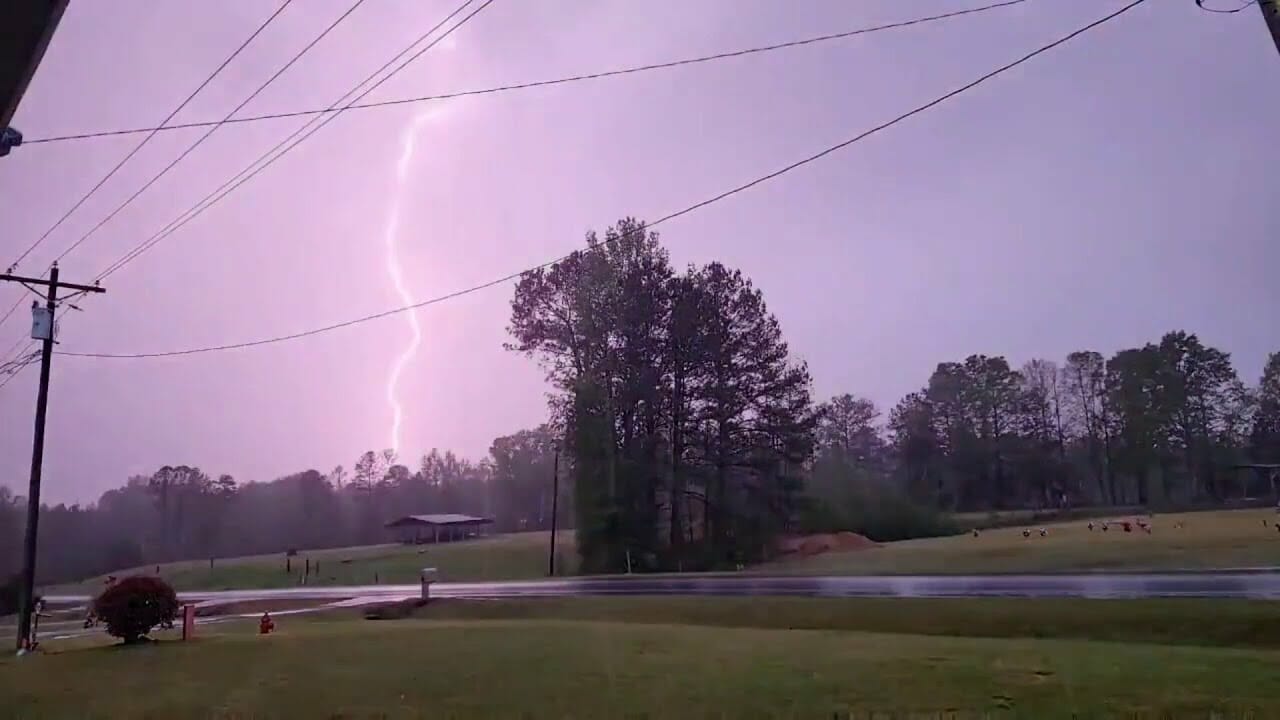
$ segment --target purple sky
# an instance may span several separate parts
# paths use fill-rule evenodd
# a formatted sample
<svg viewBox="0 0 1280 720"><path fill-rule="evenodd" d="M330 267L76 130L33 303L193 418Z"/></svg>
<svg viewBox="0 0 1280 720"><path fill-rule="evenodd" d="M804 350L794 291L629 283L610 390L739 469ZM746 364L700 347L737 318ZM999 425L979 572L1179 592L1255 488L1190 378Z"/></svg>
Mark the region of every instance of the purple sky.
<svg viewBox="0 0 1280 720"><path fill-rule="evenodd" d="M885 408L924 383L935 363L975 353L1006 354L1013 363L1090 348L1109 353L1181 327L1230 352L1245 379L1255 382L1267 352L1280 349L1275 310L1280 304L1280 224L1269 184L1279 166L1280 59L1255 8L1232 16L1199 13L1191 0L1158 0L944 105L775 182L670 223L661 233L677 267L717 259L742 269L763 288L796 353L810 363L819 397L846 391L870 396ZM778 167L897 115L1122 5L1122 0L1034 0L1012 9L794 50L645 75L346 115L111 279L107 291L64 319L62 346L70 351L145 352L284 334L400 305L387 265L387 216L401 191L398 240L405 288L415 298L432 297L538 263L580 246L583 233L628 214L654 218ZM43 496L50 502L84 500L164 463L190 463L246 481L352 462L361 451L391 444L387 376L412 335L404 315L312 338L256 349L159 360L55 358ZM927 0L501 0L369 97L382 99L533 80L765 44L983 4ZM193 3L73 0L13 123L29 137L158 123L276 7L264 0ZM546 388L534 363L502 349L511 290L505 285L418 312L424 342L400 378L405 461L434 446L481 458L493 438L542 421ZM250 114L326 105L453 8L457 0L370 0L246 109ZM293 119L226 127L63 262L64 278L88 279L302 123ZM139 140L134 137L22 147L0 162L0 263L8 263ZM176 120L219 118L351 4L351 0L298 0ZM20 268L35 273L204 131L162 133ZM0 481L25 493L37 372L32 369L0 391ZM397 181L405 131L427 109L437 114L417 125L416 151ZM26 309L0 328L0 350L28 332ZM2 310L19 295L0 287Z"/></svg>

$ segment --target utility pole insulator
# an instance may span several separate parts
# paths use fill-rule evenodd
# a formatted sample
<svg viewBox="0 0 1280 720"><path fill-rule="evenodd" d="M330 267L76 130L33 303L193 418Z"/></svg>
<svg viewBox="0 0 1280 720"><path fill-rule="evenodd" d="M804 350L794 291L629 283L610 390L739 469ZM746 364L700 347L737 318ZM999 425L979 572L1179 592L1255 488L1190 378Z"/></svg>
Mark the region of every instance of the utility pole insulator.
<svg viewBox="0 0 1280 720"><path fill-rule="evenodd" d="M23 140L22 133L15 128L11 127L4 127L0 129L0 157L8 155L11 149L21 145Z"/></svg>

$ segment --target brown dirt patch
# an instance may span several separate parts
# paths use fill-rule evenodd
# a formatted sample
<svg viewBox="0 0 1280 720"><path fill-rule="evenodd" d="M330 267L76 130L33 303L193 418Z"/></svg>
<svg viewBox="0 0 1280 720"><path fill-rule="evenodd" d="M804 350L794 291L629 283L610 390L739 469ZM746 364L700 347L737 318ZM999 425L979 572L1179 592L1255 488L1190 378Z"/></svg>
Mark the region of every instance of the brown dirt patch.
<svg viewBox="0 0 1280 720"><path fill-rule="evenodd" d="M859 550L879 547L880 544L870 540L864 536L851 532L844 532L784 537L778 543L778 549L781 554L807 557L833 551L840 551Z"/></svg>

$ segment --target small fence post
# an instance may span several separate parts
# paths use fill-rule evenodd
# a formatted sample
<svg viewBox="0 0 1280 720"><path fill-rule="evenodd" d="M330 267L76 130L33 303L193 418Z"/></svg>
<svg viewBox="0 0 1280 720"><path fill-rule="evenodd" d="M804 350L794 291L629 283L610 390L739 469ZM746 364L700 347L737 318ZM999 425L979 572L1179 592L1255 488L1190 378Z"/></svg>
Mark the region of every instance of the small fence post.
<svg viewBox="0 0 1280 720"><path fill-rule="evenodd" d="M186 641L194 637L195 623L195 606L192 604L186 604L183 607L182 641Z"/></svg>

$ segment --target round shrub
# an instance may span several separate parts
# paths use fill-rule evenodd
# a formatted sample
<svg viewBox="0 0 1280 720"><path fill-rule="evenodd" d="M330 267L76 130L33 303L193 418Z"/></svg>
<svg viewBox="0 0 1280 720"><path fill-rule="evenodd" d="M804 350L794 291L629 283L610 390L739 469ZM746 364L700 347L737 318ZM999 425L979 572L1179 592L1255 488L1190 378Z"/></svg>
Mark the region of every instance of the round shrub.
<svg viewBox="0 0 1280 720"><path fill-rule="evenodd" d="M179 607L177 596L172 587L161 578L147 575L137 575L124 578L107 587L93 602L93 611L100 621L105 623L108 634L122 639L126 644L137 642L158 625L171 625L177 615Z"/></svg>

